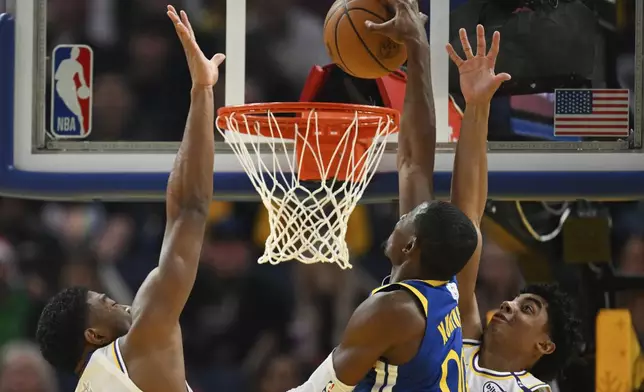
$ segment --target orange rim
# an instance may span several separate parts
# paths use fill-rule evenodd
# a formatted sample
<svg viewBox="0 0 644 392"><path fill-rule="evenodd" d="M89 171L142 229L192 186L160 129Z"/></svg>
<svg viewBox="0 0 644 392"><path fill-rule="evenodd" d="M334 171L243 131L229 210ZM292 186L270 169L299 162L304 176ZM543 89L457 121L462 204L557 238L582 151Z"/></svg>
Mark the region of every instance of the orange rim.
<svg viewBox="0 0 644 392"><path fill-rule="evenodd" d="M223 107L218 110L217 124L219 128L242 133L295 140L296 133L304 134L309 123L309 114L313 109L318 117L317 124L318 128L317 136L313 129L309 133L309 138L317 138L324 142L333 143L341 138L353 122L357 112L358 118L358 138L373 138L375 134L384 125L383 121L391 120L395 126L390 127L389 133L397 133L400 120L400 112L395 109L363 105L335 103L308 102L274 103L258 103ZM238 123L237 129L227 129L227 119ZM274 127L268 112L272 113L279 127L279 131ZM249 133L244 125L245 121L252 125ZM311 125L315 125L315 120L311 118ZM291 115L286 117L282 115Z"/></svg>
<svg viewBox="0 0 644 392"><path fill-rule="evenodd" d="M400 120L400 112L395 109L362 105L334 103L304 102L293 103L259 103L224 107L218 110L217 124L218 128L250 135L294 140L298 160L298 176L300 180L311 181L328 180L332 177L342 181L361 181L365 179L364 160L351 158L362 157L369 149L375 139L397 132ZM335 154L336 147L350 129L357 134L356 142L352 144L350 154ZM307 141L315 141L315 152L305 145ZM311 114L311 110L316 112L317 122ZM229 121L236 124L227 129ZM326 171L320 169L321 162ZM357 113L357 126L355 126Z"/></svg>

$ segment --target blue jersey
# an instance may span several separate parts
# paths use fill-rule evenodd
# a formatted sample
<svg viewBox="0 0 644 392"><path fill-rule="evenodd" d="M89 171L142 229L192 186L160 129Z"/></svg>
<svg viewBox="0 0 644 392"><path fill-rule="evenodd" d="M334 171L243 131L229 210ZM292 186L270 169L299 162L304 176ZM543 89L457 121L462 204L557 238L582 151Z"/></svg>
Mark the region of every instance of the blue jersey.
<svg viewBox="0 0 644 392"><path fill-rule="evenodd" d="M411 280L383 286L373 291L372 295L378 292L398 290L407 290L418 302L419 308L426 318L426 327L425 334L417 353L409 362L401 365L389 364L386 358L381 358L363 380L355 388L353 392L466 392L465 375L462 357L463 340L460 317L458 309L458 292L455 280L447 282Z"/></svg>

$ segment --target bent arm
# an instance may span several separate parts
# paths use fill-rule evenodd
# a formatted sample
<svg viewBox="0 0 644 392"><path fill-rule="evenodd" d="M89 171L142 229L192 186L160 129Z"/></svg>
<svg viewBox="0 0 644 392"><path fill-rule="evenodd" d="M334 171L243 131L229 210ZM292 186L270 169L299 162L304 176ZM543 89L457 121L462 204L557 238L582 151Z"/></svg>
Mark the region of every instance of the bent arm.
<svg viewBox="0 0 644 392"><path fill-rule="evenodd" d="M430 47L423 28L419 28L418 36L405 42L408 54L406 92L398 140L398 149L397 162L399 174L399 206L401 215L406 214L420 204L433 198L433 182L434 160L436 144L436 119L430 68Z"/></svg>
<svg viewBox="0 0 644 392"><path fill-rule="evenodd" d="M333 352L312 375L306 383L294 390L298 392L321 391L332 382L335 386L333 391L347 392L352 390L368 373L380 358L384 356L389 349L400 342L404 342L424 331L425 320L420 314L414 299L407 293L403 291L395 291L373 295L365 300L356 310L350 319L341 341Z"/></svg>
<svg viewBox="0 0 644 392"><path fill-rule="evenodd" d="M489 104L485 105L470 105L466 107L456 151L452 184L451 202L460 209L469 217L477 229L479 239L477 248L465 267L457 275L459 294L459 308L462 322L463 338L476 339L481 337L482 327L475 292L476 283L482 247L480 225L483 215L487 198L488 179L487 156L487 143L489 108Z"/></svg>
<svg viewBox="0 0 644 392"><path fill-rule="evenodd" d="M142 330L153 339L175 327L193 286L197 271L205 229L208 208L212 198L213 186L214 143L214 95L212 87L193 87L191 94L191 105L184 135L169 178L166 196L166 206L167 222L160 257L159 266L149 275L139 291L133 305L134 327Z"/></svg>

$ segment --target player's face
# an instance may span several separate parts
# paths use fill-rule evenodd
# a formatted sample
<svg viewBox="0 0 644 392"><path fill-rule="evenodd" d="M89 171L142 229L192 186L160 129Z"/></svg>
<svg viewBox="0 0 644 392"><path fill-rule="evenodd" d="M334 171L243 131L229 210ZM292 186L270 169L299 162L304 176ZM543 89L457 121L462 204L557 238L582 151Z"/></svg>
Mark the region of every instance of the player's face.
<svg viewBox="0 0 644 392"><path fill-rule="evenodd" d="M401 265L408 257L413 250L416 235L414 223L417 215L427 210L428 203L423 203L410 212L401 216L388 239L385 248L385 254L391 261L394 266Z"/></svg>
<svg viewBox="0 0 644 392"><path fill-rule="evenodd" d="M547 305L546 301L541 297L533 294L522 294L513 300L503 302L500 308L494 315L487 328L486 334L493 334L498 338L493 341L501 341L515 346L518 352L527 356L532 356L536 361L540 356L553 352L555 347L549 336Z"/></svg>
<svg viewBox="0 0 644 392"><path fill-rule="evenodd" d="M85 332L86 339L90 344L98 346L103 346L108 344L127 333L131 327L132 319L129 306L117 304L114 300L105 295L90 291L88 295L87 303L89 308L89 323L90 327Z"/></svg>

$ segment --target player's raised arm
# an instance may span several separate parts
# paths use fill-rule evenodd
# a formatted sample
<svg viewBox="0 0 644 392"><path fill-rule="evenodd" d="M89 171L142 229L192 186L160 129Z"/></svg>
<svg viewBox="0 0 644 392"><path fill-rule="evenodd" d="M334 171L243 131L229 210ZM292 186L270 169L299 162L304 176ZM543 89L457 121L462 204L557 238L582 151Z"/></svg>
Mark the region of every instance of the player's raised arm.
<svg viewBox="0 0 644 392"><path fill-rule="evenodd" d="M174 8L169 5L168 15L174 24L186 56L192 80L191 105L182 141L168 182L166 200L167 222L158 266L148 277L139 291L133 305L133 331L144 332L135 334L157 342L160 335L176 328L180 314L194 284L204 236L208 207L212 199L213 185L214 138L214 98L213 87L218 79L218 67L224 59L224 55L218 54L211 59L206 58L197 44L187 16L183 11L178 15Z"/></svg>
<svg viewBox="0 0 644 392"><path fill-rule="evenodd" d="M398 138L398 150L397 161L399 176L399 205L401 215L408 213L419 204L433 198L433 177L436 140L436 120L430 68L430 50L424 26L427 20L426 16L419 12L417 0L387 0L396 12L395 17L389 21L382 24L366 23L370 30L387 36L399 43L405 45L408 52L406 93Z"/></svg>
<svg viewBox="0 0 644 392"><path fill-rule="evenodd" d="M457 276L460 297L459 302L464 338L479 338L482 331L478 308L474 291L477 277L482 245L479 228L487 199L488 183L487 152L488 121L491 98L502 83L510 79L510 75L503 73L496 76L494 69L496 58L499 52L500 32L494 32L491 48L487 54L484 26L477 25L477 44L476 55L472 50L465 30L461 29L459 33L466 59L460 58L451 45L447 45L448 53L459 69L461 89L466 102L466 107L456 151L451 193L451 201L470 218L479 231L479 241L477 249L468 263Z"/></svg>

